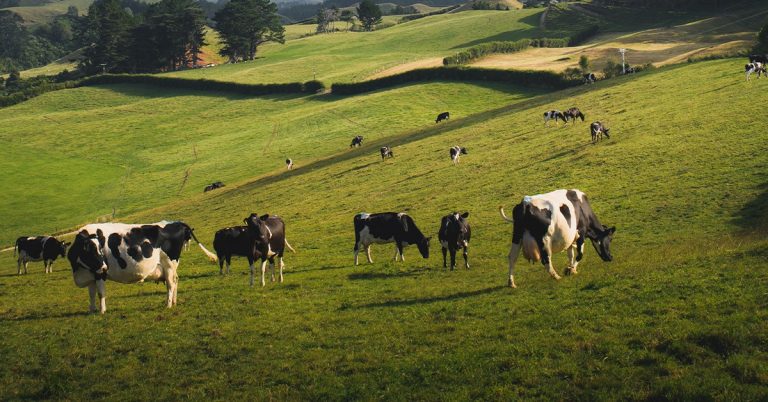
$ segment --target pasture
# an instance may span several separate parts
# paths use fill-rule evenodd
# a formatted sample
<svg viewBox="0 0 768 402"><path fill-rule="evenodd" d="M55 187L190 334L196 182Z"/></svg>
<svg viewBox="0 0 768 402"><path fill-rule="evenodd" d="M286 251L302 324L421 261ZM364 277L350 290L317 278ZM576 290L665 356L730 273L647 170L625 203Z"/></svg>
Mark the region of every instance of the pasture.
<svg viewBox="0 0 768 402"><path fill-rule="evenodd" d="M287 237L298 252L286 256L286 283L248 288L245 262L239 259L225 278L194 249L182 257L178 307L164 309L164 286L107 284L107 314L87 315L87 291L73 286L68 263L56 261L53 274L43 275L41 264L30 264L31 275L17 277L10 252L0 254L0 350L7 364L0 366L0 393L10 399L266 399L539 400L763 400L768 398L768 314L765 294L768 221L766 134L754 127L755 94L765 89L765 80L743 81L742 60L723 60L666 68L550 94L514 96L480 88L488 103L483 110L454 114L455 107L474 98L439 108L451 111L452 121L438 125L385 121L386 135L370 140L360 150L346 151L352 129L329 134L325 155L290 172L266 170L209 194L190 194L120 218L126 221L185 220L208 246L216 228L237 224L251 212L279 214L287 221ZM540 265L518 264L517 289L506 289L506 257L512 228L498 217L498 204L509 208L523 196L565 187L584 190L603 223L617 226L612 263L602 263L590 246L576 276L553 281ZM205 118L185 126L213 130L238 116L241 105L260 115L297 99L220 99L216 106L197 100L211 94L152 92L149 88L104 87L55 92L1 112L0 118L31 119L36 113L55 118L69 111L75 99L93 99L80 104L82 116L52 127L64 133L85 115L90 101L91 115L108 115L107 104L156 114L194 104ZM406 249L406 262L392 263L394 245L373 246L374 265L352 266L352 215L358 212L407 211L426 234L436 236L441 214L469 210L473 233L469 254L471 270L444 271L434 237L430 259L422 260L413 247ZM425 92L451 90L455 84L428 84L372 94L377 97L402 96L397 110L423 101ZM578 105L587 116L587 122L544 129L541 111ZM589 144L588 122L600 119L611 129L611 140ZM457 167L448 160L448 147L458 144L470 149ZM232 155L258 167L270 163L232 146ZM72 172L72 185L93 177L67 163L57 169ZM376 153L383 141L394 147L396 157L382 162ZM158 146L201 143L164 134ZM330 128L358 115L326 113ZM80 126L91 143L110 133ZM328 99L326 109L365 98ZM559 273L565 266L564 254L553 259ZM365 108L370 115L395 111ZM297 128L288 137L311 135ZM250 136L227 141L249 144ZM41 140L29 134L28 147ZM354 133L371 136L375 129Z"/></svg>

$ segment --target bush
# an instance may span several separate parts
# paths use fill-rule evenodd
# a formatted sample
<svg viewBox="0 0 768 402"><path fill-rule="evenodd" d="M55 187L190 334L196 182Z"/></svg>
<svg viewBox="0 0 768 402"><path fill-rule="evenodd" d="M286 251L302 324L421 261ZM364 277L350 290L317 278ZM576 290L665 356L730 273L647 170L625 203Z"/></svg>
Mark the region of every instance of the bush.
<svg viewBox="0 0 768 402"><path fill-rule="evenodd" d="M400 22L406 22L426 17L436 15L443 14L456 9L463 6L463 4L458 4L443 9L434 11L429 13L421 14L408 15L404 16L400 19Z"/></svg>
<svg viewBox="0 0 768 402"><path fill-rule="evenodd" d="M491 54L502 53L515 53L526 49L529 47L545 47L550 48L567 46L568 40L555 38L539 38L537 39L524 39L516 41L507 41L489 42L474 46L456 54L455 56L450 56L443 59L443 65L447 65L466 64L472 61L486 56Z"/></svg>
<svg viewBox="0 0 768 402"><path fill-rule="evenodd" d="M599 32L599 25L593 25L583 30L578 32L569 38L568 46L577 46L594 36Z"/></svg>
<svg viewBox="0 0 768 402"><path fill-rule="evenodd" d="M249 95L290 94L307 93L314 93L323 88L323 84L317 81L312 81L304 83L260 84L247 84L201 79L194 80L190 79L137 74L105 74L87 78L82 81L81 85L85 86L126 83L135 84L141 84L164 87L210 91L219 91Z"/></svg>
<svg viewBox="0 0 768 402"><path fill-rule="evenodd" d="M323 91L325 88L325 86L322 82L315 80L303 83L303 92L306 93L317 93Z"/></svg>
<svg viewBox="0 0 768 402"><path fill-rule="evenodd" d="M332 93L339 95L348 95L364 93L409 83L440 80L449 81L479 81L498 82L523 86L553 89L561 89L580 84L580 80L569 80L557 73L546 71L533 71L489 69L452 66L453 67L438 67L412 70L399 74L356 83L337 83L332 85Z"/></svg>

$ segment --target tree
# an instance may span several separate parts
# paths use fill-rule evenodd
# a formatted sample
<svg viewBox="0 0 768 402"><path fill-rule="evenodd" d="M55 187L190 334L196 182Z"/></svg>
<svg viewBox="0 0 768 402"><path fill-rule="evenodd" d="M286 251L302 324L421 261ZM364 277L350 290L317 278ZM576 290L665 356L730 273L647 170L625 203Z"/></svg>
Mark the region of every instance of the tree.
<svg viewBox="0 0 768 402"><path fill-rule="evenodd" d="M277 6L268 0L232 0L215 14L216 28L220 35L224 45L219 52L222 56L226 56L233 62L244 60L254 60L259 45L268 42L284 43L284 29L277 14Z"/></svg>
<svg viewBox="0 0 768 402"><path fill-rule="evenodd" d="M316 33L323 33L332 32L335 28L332 24L339 19L338 8L334 7L330 8L321 7L318 11L318 13L316 17L317 21L317 26Z"/></svg>
<svg viewBox="0 0 768 402"><path fill-rule="evenodd" d="M205 44L204 38L205 34L205 19L202 9L195 0L162 0L149 8L144 18L147 29L140 34L150 34L149 42L157 47L159 55L158 63L165 69L175 70L192 65L196 65L199 60L201 49Z"/></svg>
<svg viewBox="0 0 768 402"><path fill-rule="evenodd" d="M77 7L73 5L69 5L71 6L68 6L67 11L65 15L72 18L76 18L79 17L79 11Z"/></svg>
<svg viewBox="0 0 768 402"><path fill-rule="evenodd" d="M354 19L354 15L352 11L350 10L342 10L339 19L345 22L345 29L349 30L349 25Z"/></svg>
<svg viewBox="0 0 768 402"><path fill-rule="evenodd" d="M759 52L768 53L768 23L762 27L762 28L758 34L758 44L755 50Z"/></svg>
<svg viewBox="0 0 768 402"><path fill-rule="evenodd" d="M357 12L357 16L363 26L364 30L368 31L372 31L374 29L375 25L381 23L382 19L381 20L382 13L379 7L371 0L362 0L356 10Z"/></svg>
<svg viewBox="0 0 768 402"><path fill-rule="evenodd" d="M590 72L590 62L589 58L585 55L581 55L580 59L579 60L579 66L581 69L581 71L585 74Z"/></svg>
<svg viewBox="0 0 768 402"><path fill-rule="evenodd" d="M98 0L90 6L83 28L87 32L83 33L93 39L93 43L84 52L85 59L81 62L81 66L88 72L111 71L118 68L124 64L127 58L126 51L129 41L129 31L134 24L133 19L124 10L119 0Z"/></svg>

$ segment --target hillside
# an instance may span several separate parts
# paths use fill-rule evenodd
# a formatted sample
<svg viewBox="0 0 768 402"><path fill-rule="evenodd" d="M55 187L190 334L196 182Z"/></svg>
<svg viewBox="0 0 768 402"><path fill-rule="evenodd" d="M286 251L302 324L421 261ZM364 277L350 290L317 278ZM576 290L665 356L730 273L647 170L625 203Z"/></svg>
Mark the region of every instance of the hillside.
<svg viewBox="0 0 768 402"><path fill-rule="evenodd" d="M17 399L211 399L240 397L252 399L381 399L580 400L763 400L767 398L768 312L764 296L767 222L765 133L754 129L754 99L766 82L745 82L739 73L743 60L723 60L668 68L535 97L483 99L495 91L445 84L409 86L372 95L390 99L381 108L361 97L304 99L221 99L211 94L152 93L148 88L100 88L52 93L0 113L5 128L42 123L44 115L62 121L23 136L25 146L34 146L52 133L89 133L82 141L100 152L82 152L82 167L70 162L57 165L72 195L76 184L98 197L110 168L95 159L121 153L93 142L109 135L106 127L95 127L97 116L130 127L139 124L128 110L150 116L157 124L136 128L142 141L164 141L145 148L177 156L174 143L201 143L200 151L220 140L233 145L216 160L237 159L252 178L215 193L185 196L164 206L125 217L128 222L183 218L208 245L216 228L236 224L250 212L279 214L286 220L289 239L298 252L287 256L286 283L249 289L244 261L236 260L231 277L222 277L195 250L184 253L178 307L164 310L162 285L108 285L108 313L103 317L86 315L87 291L73 287L69 268L59 260L54 273L44 277L38 264L27 277L16 277L10 253L0 254L0 351L10 363L0 367L0 393ZM539 265L518 264L519 289L504 288L511 227L498 217L497 205L513 206L522 196L564 187L584 189L602 222L619 227L612 248L615 262L602 264L590 247L578 275L554 282ZM441 214L468 209L473 227L469 270L443 271L434 238L431 259L422 261L410 247L406 262L392 263L392 246L373 246L374 265L352 266L352 216L359 211L408 211L427 235L435 235ZM369 118L362 135L379 135L361 149L319 157L317 163L302 163L291 173L275 171L260 177L249 172L277 158L245 151L256 137L240 129L264 125L263 118L294 103L306 103L301 123L341 126L365 113ZM397 124L417 111L402 110L434 97L434 102L451 102L441 109L452 111L473 99L484 104L443 124ZM579 105L589 120L566 127L543 128L541 110ZM192 118L180 135L211 137L202 143L169 136L160 129L174 124L171 112ZM321 132L299 128L286 131L285 150L311 150L301 142ZM610 140L590 145L587 123L599 119L612 128ZM446 148L457 143L470 149L459 166L451 166ZM394 146L396 158L381 162L375 150L383 142ZM326 137L343 148L355 127ZM19 193L19 211L42 203ZM126 181L146 186L154 180L147 174ZM700 118L703 110L717 110L720 118ZM562 272L566 257L557 254L554 265ZM70 153L83 144L58 142ZM77 127L76 122L91 115L95 122ZM111 373L94 385L93 373ZM114 139L137 140L116 130ZM90 99L74 110L73 99ZM437 109L434 103L423 106L423 114ZM3 149L22 144L5 139ZM158 170L163 166L158 159L149 164Z"/></svg>

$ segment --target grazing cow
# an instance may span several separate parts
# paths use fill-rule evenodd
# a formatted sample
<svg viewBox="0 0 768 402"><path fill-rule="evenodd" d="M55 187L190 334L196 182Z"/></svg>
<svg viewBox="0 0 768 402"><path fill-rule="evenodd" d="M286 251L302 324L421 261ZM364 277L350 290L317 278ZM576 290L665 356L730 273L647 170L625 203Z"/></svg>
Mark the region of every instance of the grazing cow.
<svg viewBox="0 0 768 402"><path fill-rule="evenodd" d="M751 63L758 62L764 64L768 64L768 55L762 54L764 55L755 54L751 54L753 55L749 55L749 62Z"/></svg>
<svg viewBox="0 0 768 402"><path fill-rule="evenodd" d="M217 182L214 182L204 188L204 192L212 191L213 190L224 187L225 185L224 183L220 181L215 181Z"/></svg>
<svg viewBox="0 0 768 402"><path fill-rule="evenodd" d="M257 214L253 213L248 217L243 220L247 225L249 239L247 244L250 248L246 256L248 258L250 271L250 286L254 286L254 260L261 258L261 284L265 287L265 274L267 261L269 261L272 281L275 282L275 256L277 256L280 270L280 282L283 282L283 270L284 266L283 259L284 252L287 244L285 237L285 225L283 220L278 216L265 214L261 216Z"/></svg>
<svg viewBox="0 0 768 402"><path fill-rule="evenodd" d="M286 167L289 171L290 170L293 168L293 163L292 159L288 158L285 162L286 163Z"/></svg>
<svg viewBox="0 0 768 402"><path fill-rule="evenodd" d="M448 112L443 112L439 114L438 115L436 118L435 123L439 123L441 121L450 119L450 113Z"/></svg>
<svg viewBox="0 0 768 402"><path fill-rule="evenodd" d="M758 62L753 62L745 65L746 80L749 81L752 73L757 73L758 80L763 74L767 76L765 64Z"/></svg>
<svg viewBox="0 0 768 402"><path fill-rule="evenodd" d="M223 266L226 261L226 273L230 274L231 256L249 257L254 255L254 245L253 238L250 233L247 226L235 226L221 229L216 232L214 237L213 246L215 252L217 256L220 267L220 274L224 273ZM285 240L285 245L290 251L295 252L286 239Z"/></svg>
<svg viewBox="0 0 768 402"><path fill-rule="evenodd" d="M388 157L392 158L393 157L393 153L392 149L388 146L385 146L380 148L380 153L383 161L386 157Z"/></svg>
<svg viewBox="0 0 768 402"><path fill-rule="evenodd" d="M353 138L351 143L349 148L362 146L363 140L364 137L359 135Z"/></svg>
<svg viewBox="0 0 768 402"><path fill-rule="evenodd" d="M99 311L103 314L106 310L105 280L109 279L121 283L140 283L146 280L165 281L167 289L167 304L169 308L176 304L177 298L178 276L177 272L183 244L187 236L191 236L212 261L216 257L202 246L195 236L191 228L183 222L168 222L165 221L153 224L134 224L108 223L87 225L80 229L67 254L68 259L72 267L74 282L79 287L89 287L90 311L96 311L95 299L97 292L100 300Z"/></svg>
<svg viewBox="0 0 768 402"><path fill-rule="evenodd" d="M526 259L532 262L541 261L554 279L561 279L552 266L551 258L554 254L567 250L570 265L565 270L565 274L577 274L577 266L583 257L583 246L586 239L590 239L595 249L605 262L611 262L610 244L616 227L609 228L601 224L592 209L585 194L578 190L566 190L562 189L545 194L524 197L522 201L514 207L511 220L505 215L502 206L499 211L503 219L513 223L512 245L508 256L509 264L508 286L515 288L514 267L521 248Z"/></svg>
<svg viewBox="0 0 768 402"><path fill-rule="evenodd" d="M370 249L371 244L395 243L396 249L394 260L398 261L398 255L404 262L403 248L408 245L416 244L423 258L429 258L429 243L430 239L424 236L410 216L405 213L396 213L388 212L372 214L362 213L355 215L353 222L355 231L354 260L355 265L358 265L358 254L361 249L365 249L369 263L373 262L371 258Z"/></svg>
<svg viewBox="0 0 768 402"><path fill-rule="evenodd" d="M468 152L466 148L457 145L450 148L449 153L450 157L453 162L456 166L459 162L460 155L463 154L465 155L469 153Z"/></svg>
<svg viewBox="0 0 768 402"><path fill-rule="evenodd" d="M573 120L574 125L575 123L577 118L580 118L582 122L585 120L585 115L576 107L572 107L565 111L563 114L566 120L566 124L569 119Z"/></svg>
<svg viewBox="0 0 768 402"><path fill-rule="evenodd" d="M441 244L444 263L443 265L446 269L446 254L450 251L451 261L451 270L454 270L456 265L456 251L463 248L463 255L465 263L465 267L469 270L468 257L467 251L471 235L471 231L470 226L466 219L469 215L469 211L462 214L456 212L442 217L438 237Z"/></svg>
<svg viewBox="0 0 768 402"><path fill-rule="evenodd" d="M605 127L601 122L597 121L598 122L592 122L590 126L591 136L592 142L596 142L598 139L598 134L601 141L604 134L606 138L610 138L609 133L610 129Z"/></svg>
<svg viewBox="0 0 768 402"><path fill-rule="evenodd" d="M554 120L556 125L557 125L558 120L561 120L567 123L567 120L565 116L561 111L555 110L549 110L551 111L544 112L544 116L545 128L550 120Z"/></svg>
<svg viewBox="0 0 768 402"><path fill-rule="evenodd" d="M587 73L589 74L584 74L583 78L585 84L592 84L596 82L596 77L594 73Z"/></svg>
<svg viewBox="0 0 768 402"><path fill-rule="evenodd" d="M44 261L45 273L52 273L52 263L60 256L65 257L66 248L71 244L62 242L51 236L43 236L31 237L23 236L16 239L14 250L14 257L18 254L17 265L17 274L21 274L21 267L24 266L24 274L27 274L28 262Z"/></svg>

